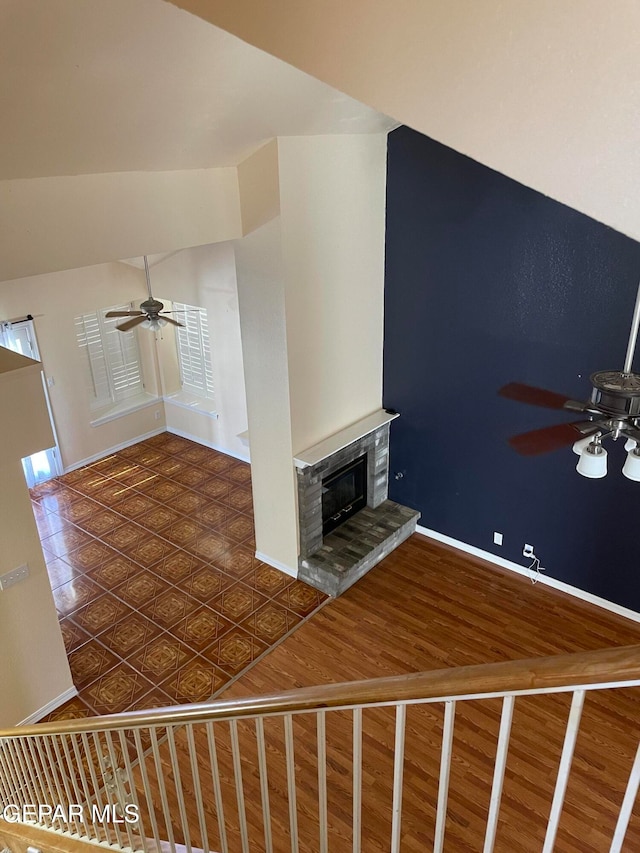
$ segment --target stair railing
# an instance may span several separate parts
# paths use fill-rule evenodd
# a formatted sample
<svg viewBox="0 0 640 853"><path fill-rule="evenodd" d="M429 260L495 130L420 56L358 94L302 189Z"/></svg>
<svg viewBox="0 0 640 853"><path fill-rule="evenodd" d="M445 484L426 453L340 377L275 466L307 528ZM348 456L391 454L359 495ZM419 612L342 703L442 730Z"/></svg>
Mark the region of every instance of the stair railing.
<svg viewBox="0 0 640 853"><path fill-rule="evenodd" d="M454 732L458 709L468 703L500 700L501 708L495 748L491 790L482 838L475 849L492 852L498 828L514 710L523 697L545 694L569 694L570 701L542 849L546 853L554 850L585 699L589 692L640 686L640 645L543 658L464 667L301 689L256 698L198 704L36 725L0 731L0 794L4 818L126 850L176 851L177 846L226 853L281 850L281 834L288 835L287 849L295 853L367 849L362 833L378 820L387 836L378 838L379 847L400 853L403 836L404 773L407 768L428 758L407 754L407 715L412 708L443 709L437 755L432 757L438 780L435 809L425 808L425 832L437 853L444 849L450 774L455 757ZM640 746L633 759L609 848L614 853L621 851L640 782ZM330 806L328 777L350 805L350 837L345 840ZM374 785L389 794L389 807L378 804L363 823L363 797ZM389 785L383 772L372 780L372 764L363 765L365 746L375 745L381 762L388 761ZM375 735L363 740L363 720L370 711L383 713L384 721ZM328 730L335 742L328 758Z"/></svg>

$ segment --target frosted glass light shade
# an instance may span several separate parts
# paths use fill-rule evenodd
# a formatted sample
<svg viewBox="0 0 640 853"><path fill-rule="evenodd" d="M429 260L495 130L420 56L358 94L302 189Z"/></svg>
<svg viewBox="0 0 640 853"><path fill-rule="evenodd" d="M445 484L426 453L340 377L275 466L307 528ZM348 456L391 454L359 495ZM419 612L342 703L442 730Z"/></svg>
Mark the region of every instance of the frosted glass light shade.
<svg viewBox="0 0 640 853"><path fill-rule="evenodd" d="M636 448L629 451L624 465L622 471L623 475L629 479L635 481L640 481L640 450Z"/></svg>
<svg viewBox="0 0 640 853"><path fill-rule="evenodd" d="M592 452L588 446L583 449L577 464L576 469L582 476L595 479L605 477L607 473L607 452L598 444L598 452Z"/></svg>
<svg viewBox="0 0 640 853"><path fill-rule="evenodd" d="M588 445L593 440L593 436L590 435L576 441L573 445L572 449L575 454L579 456L582 452Z"/></svg>
<svg viewBox="0 0 640 853"><path fill-rule="evenodd" d="M167 324L166 318L161 317L155 318L149 318L144 321L141 325L142 328L149 329L153 331L158 331Z"/></svg>
<svg viewBox="0 0 640 853"><path fill-rule="evenodd" d="M624 448L627 452L630 451L634 450L638 445L638 444L636 440L632 438L628 438L625 444Z"/></svg>

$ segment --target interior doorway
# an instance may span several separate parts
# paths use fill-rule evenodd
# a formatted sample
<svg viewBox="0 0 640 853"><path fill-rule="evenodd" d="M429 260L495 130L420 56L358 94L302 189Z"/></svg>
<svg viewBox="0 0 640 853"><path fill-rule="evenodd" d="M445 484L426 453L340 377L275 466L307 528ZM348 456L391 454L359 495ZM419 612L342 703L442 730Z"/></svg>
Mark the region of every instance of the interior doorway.
<svg viewBox="0 0 640 853"><path fill-rule="evenodd" d="M29 488L61 474L62 470L56 434L44 372L41 372L44 392L54 437L56 444L52 447L22 459L23 468L27 482ZM17 321L0 323L0 345L33 359L41 361L33 320L31 316Z"/></svg>

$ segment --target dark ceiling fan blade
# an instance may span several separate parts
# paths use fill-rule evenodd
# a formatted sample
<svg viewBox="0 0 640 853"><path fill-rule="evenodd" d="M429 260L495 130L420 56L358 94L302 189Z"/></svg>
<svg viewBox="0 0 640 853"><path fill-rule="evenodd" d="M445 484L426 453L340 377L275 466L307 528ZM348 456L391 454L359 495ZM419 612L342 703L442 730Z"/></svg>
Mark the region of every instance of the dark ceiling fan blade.
<svg viewBox="0 0 640 853"><path fill-rule="evenodd" d="M504 398L536 406L558 410L567 409L574 411L586 411L587 405L573 400L565 395L521 383L512 382L499 389L498 394Z"/></svg>
<svg viewBox="0 0 640 853"><path fill-rule="evenodd" d="M108 318L120 317L135 316L140 316L145 312L139 311L108 311L105 316Z"/></svg>
<svg viewBox="0 0 640 853"><path fill-rule="evenodd" d="M146 315L142 314L129 320L128 320L123 323L116 326L118 330L123 332L128 331L143 322L147 319Z"/></svg>
<svg viewBox="0 0 640 853"><path fill-rule="evenodd" d="M184 327L184 324L177 321L172 318L164 316L164 320L169 324L170 324L181 327Z"/></svg>
<svg viewBox="0 0 640 853"><path fill-rule="evenodd" d="M518 453L525 456L539 455L571 445L580 438L599 431L600 427L597 421L588 421L564 424L560 424L532 431L512 437L508 440L509 445Z"/></svg>

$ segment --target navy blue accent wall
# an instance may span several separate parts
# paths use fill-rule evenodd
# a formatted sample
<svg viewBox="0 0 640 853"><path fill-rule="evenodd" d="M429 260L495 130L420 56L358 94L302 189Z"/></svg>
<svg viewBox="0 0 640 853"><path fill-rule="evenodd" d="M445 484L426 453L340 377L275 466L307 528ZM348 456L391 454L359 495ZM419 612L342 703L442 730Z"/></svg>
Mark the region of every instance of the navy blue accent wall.
<svg viewBox="0 0 640 853"><path fill-rule="evenodd" d="M630 608L640 611L640 483L632 483L620 474L625 457L622 442L609 444L609 475L601 480L587 480L575 472L576 457L569 448L536 458L521 458L507 446L507 436L572 419L570 415L510 402L497 396L498 388L510 381L521 381L585 399L590 392L589 375L597 369L622 369L640 269L640 244L615 231L407 128L399 128L389 136L387 206L384 377L384 405L402 413L391 429L391 498L421 511L424 526L521 564L523 543L533 543L548 575ZM504 546L493 546L493 530L504 533ZM640 352L634 366L640 373Z"/></svg>

